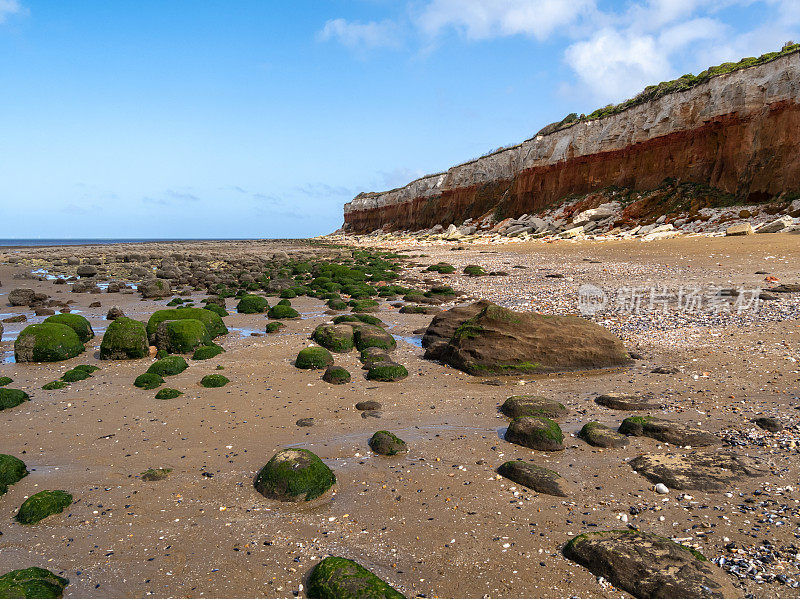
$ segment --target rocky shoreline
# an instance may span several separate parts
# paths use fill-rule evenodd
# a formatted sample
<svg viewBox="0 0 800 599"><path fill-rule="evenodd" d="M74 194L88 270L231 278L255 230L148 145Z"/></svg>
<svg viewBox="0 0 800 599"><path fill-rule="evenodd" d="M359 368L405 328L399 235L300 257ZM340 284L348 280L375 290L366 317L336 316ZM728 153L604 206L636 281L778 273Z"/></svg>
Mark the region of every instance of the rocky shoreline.
<svg viewBox="0 0 800 599"><path fill-rule="evenodd" d="M501 228L408 236L331 237L310 242L206 242L53 248L17 248L0 251L4 409L0 410L0 453L22 461L26 474L10 482L1 498L0 554L6 570L49 569L54 596L330 596L350 597L340 581L353 576L376 597L659 597L665 588L684 596L793 597L800 587L800 553L797 505L800 288L795 265L800 258L790 213L750 215L758 224L786 217L784 229L769 235L724 236L721 231L737 224L724 216L708 218L720 232L639 243L631 234L596 242L620 212L602 204L550 220L544 242L509 221ZM42 331L77 337L76 352L36 354L47 339ZM579 317L584 284L604 292L608 303ZM659 288L658 303L617 304L627 290ZM690 284L705 288L701 303L689 311L677 289ZM32 523L21 523L22 506L42 492ZM751 289L759 289L756 305L740 300ZM516 243L491 243L510 230ZM584 231L565 240L563 233L582 225Z"/></svg>

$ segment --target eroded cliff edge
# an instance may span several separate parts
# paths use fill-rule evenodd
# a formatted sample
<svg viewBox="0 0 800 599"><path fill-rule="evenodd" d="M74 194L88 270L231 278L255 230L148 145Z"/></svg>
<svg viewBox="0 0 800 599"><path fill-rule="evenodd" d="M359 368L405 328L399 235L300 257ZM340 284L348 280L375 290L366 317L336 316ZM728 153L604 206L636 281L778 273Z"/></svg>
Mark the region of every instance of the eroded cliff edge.
<svg viewBox="0 0 800 599"><path fill-rule="evenodd" d="M426 176L398 189L377 193L362 193L344 207L345 230L350 233L368 233L377 229L413 231L481 217L492 211L503 218L536 213L567 198L611 186L644 191L655 189L666 180L707 185L746 203L762 203L777 198L794 198L800 190L800 52L794 50L763 64L719 75L685 91L678 91L595 120L587 120L454 167L443 173Z"/></svg>

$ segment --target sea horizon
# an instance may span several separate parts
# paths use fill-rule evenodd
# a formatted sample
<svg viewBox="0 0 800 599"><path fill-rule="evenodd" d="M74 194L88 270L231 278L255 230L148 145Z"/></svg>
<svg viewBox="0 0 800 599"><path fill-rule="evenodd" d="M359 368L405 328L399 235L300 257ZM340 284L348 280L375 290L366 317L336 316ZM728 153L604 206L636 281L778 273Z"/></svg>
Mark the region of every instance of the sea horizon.
<svg viewBox="0 0 800 599"><path fill-rule="evenodd" d="M169 243L215 241L279 241L281 238L15 238L0 239L0 247L70 246L93 245L108 245L128 243Z"/></svg>

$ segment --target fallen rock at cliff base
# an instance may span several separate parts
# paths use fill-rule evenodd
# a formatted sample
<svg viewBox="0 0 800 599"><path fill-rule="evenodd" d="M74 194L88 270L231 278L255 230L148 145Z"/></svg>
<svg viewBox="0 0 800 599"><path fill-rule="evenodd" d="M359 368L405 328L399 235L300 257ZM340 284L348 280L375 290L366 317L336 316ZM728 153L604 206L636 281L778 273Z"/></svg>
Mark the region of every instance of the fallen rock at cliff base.
<svg viewBox="0 0 800 599"><path fill-rule="evenodd" d="M550 316L520 313L486 302L479 302L464 308L456 308L441 314L434 318L423 339L427 359L438 359L456 368L476 376L526 374L595 369L627 365L632 362L620 339L602 326L576 316ZM442 340L447 334L451 335L445 345Z"/></svg>
<svg viewBox="0 0 800 599"><path fill-rule="evenodd" d="M639 599L673 599L677 597L701 597L709 599L738 599L743 596L742 592L735 588L727 574L709 562L702 555L663 537L648 533L628 530L588 532L573 538L563 549L564 556L585 567L596 576L604 578Z"/></svg>
<svg viewBox="0 0 800 599"><path fill-rule="evenodd" d="M765 475L767 472L757 459L728 451L719 451L708 453L693 452L685 455L673 454L644 454L630 461L631 468L654 484L662 483L671 489L709 491L730 488L731 484L744 477L756 477Z"/></svg>

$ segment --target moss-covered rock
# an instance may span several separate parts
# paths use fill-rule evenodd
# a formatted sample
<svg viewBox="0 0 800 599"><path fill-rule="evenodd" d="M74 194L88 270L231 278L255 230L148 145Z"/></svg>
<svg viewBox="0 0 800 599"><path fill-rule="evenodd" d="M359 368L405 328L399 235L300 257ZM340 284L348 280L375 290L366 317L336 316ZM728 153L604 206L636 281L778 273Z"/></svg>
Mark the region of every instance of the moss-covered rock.
<svg viewBox="0 0 800 599"><path fill-rule="evenodd" d="M295 361L295 367L302 369L319 369L326 368L334 363L334 358L328 350L322 347L308 347L300 351Z"/></svg>
<svg viewBox="0 0 800 599"><path fill-rule="evenodd" d="M502 413L511 418L523 416L541 416L553 419L560 418L566 416L568 412L564 405L554 400L545 397L529 395L509 397L502 405L500 409Z"/></svg>
<svg viewBox="0 0 800 599"><path fill-rule="evenodd" d="M13 456L4 454L0 454L0 496L6 493L9 486L14 484L29 474L25 463L21 460Z"/></svg>
<svg viewBox="0 0 800 599"><path fill-rule="evenodd" d="M211 336L202 322L194 319L182 319L162 322L158 327L155 338L155 346L172 354L183 354L191 352L201 346L213 344Z"/></svg>
<svg viewBox="0 0 800 599"><path fill-rule="evenodd" d="M308 591L308 599L406 599L404 596L371 572L352 560L332 556L326 558L316 565L309 578Z"/></svg>
<svg viewBox="0 0 800 599"><path fill-rule="evenodd" d="M282 450L275 454L256 476L255 487L258 492L268 498L284 501L309 501L322 495L336 483L336 477L329 467L315 454L305 449L292 448Z"/></svg>
<svg viewBox="0 0 800 599"><path fill-rule="evenodd" d="M351 376L348 370L339 366L329 366L326 370L322 377L323 381L333 384L345 384L351 382Z"/></svg>
<svg viewBox="0 0 800 599"><path fill-rule="evenodd" d="M585 423L578 436L592 446L606 448L621 448L628 445L628 438L625 436L596 421Z"/></svg>
<svg viewBox="0 0 800 599"><path fill-rule="evenodd" d="M14 344L16 362L54 362L66 360L79 355L84 351L84 346L73 329L67 325L56 323L41 323L27 326L19 335Z"/></svg>
<svg viewBox="0 0 800 599"><path fill-rule="evenodd" d="M43 322L61 324L68 326L76 332L81 343L86 343L95 336L90 323L86 318L78 314L65 313L63 314L58 314L47 317Z"/></svg>
<svg viewBox="0 0 800 599"><path fill-rule="evenodd" d="M205 360L213 358L219 355L225 351L221 346L214 344L206 345L197 348L192 356L192 360Z"/></svg>
<svg viewBox="0 0 800 599"><path fill-rule="evenodd" d="M147 372L137 377L134 382L135 387L147 390L151 390L157 388L165 382L162 376L158 374Z"/></svg>
<svg viewBox="0 0 800 599"><path fill-rule="evenodd" d="M354 327L354 339L357 350L361 351L369 347L375 347L389 351L396 349L396 342L392 335L376 325L363 324L358 326Z"/></svg>
<svg viewBox="0 0 800 599"><path fill-rule="evenodd" d="M90 374L92 374L100 369L98 366L86 364L81 364L83 365L78 365L73 368L76 370L80 370Z"/></svg>
<svg viewBox="0 0 800 599"><path fill-rule="evenodd" d="M463 270L464 274L468 276L474 277L483 276L487 274L483 267L476 265L467 265Z"/></svg>
<svg viewBox="0 0 800 599"><path fill-rule="evenodd" d="M370 439L368 443L372 451L381 455L389 456L393 456L399 453L408 452L407 444L401 439L389 431L377 431Z"/></svg>
<svg viewBox="0 0 800 599"><path fill-rule="evenodd" d="M408 370L402 365L394 363L379 362L375 364L368 370L367 379L382 382L397 382L408 377Z"/></svg>
<svg viewBox="0 0 800 599"><path fill-rule="evenodd" d="M292 305L290 299L284 298L277 302L277 305L284 306L290 306Z"/></svg>
<svg viewBox="0 0 800 599"><path fill-rule="evenodd" d="M354 331L352 326L345 324L322 324L317 326L312 335L312 339L321 346L331 351L339 353L345 353L351 351L354 347Z"/></svg>
<svg viewBox="0 0 800 599"><path fill-rule="evenodd" d="M204 308L195 308L183 307L170 310L159 310L153 313L147 323L147 335L154 338L160 324L165 321L191 319L197 320L201 321L212 338L227 334L228 330L221 318L218 314Z"/></svg>
<svg viewBox="0 0 800 599"><path fill-rule="evenodd" d="M61 512L72 504L73 496L65 491L57 490L46 490L37 493L27 499L20 507L15 519L22 524L28 525L37 523L47 517Z"/></svg>
<svg viewBox="0 0 800 599"><path fill-rule="evenodd" d="M144 324L131 318L121 317L111 322L103 337L100 348L100 360L122 360L143 358L149 355L149 346L147 332Z"/></svg>
<svg viewBox="0 0 800 599"><path fill-rule="evenodd" d="M149 468L141 474L140 477L143 481L150 482L154 482L163 480L167 478L172 471L171 468Z"/></svg>
<svg viewBox="0 0 800 599"><path fill-rule="evenodd" d="M5 599L60 599L63 595L63 591L69 583L68 579L56 575L47 570L35 567L12 571L0 576L0 598Z"/></svg>
<svg viewBox="0 0 800 599"><path fill-rule="evenodd" d="M284 323L278 321L275 321L267 323L266 328L266 333L271 334L269 333L274 333L281 329L285 327Z"/></svg>
<svg viewBox="0 0 800 599"><path fill-rule="evenodd" d="M300 314L295 309L290 306L280 305L275 305L268 312L268 317L275 320L284 319L295 319L300 318Z"/></svg>
<svg viewBox="0 0 800 599"><path fill-rule="evenodd" d="M177 389L171 388L164 388L157 392L154 399L163 400L167 400L176 398L182 395L183 393Z"/></svg>
<svg viewBox="0 0 800 599"><path fill-rule="evenodd" d="M29 395L23 391L17 389L5 388L0 388L0 411L7 409L13 408L29 400Z"/></svg>
<svg viewBox="0 0 800 599"><path fill-rule="evenodd" d="M188 368L188 365L185 359L181 356L170 355L153 363L148 369L147 373L157 374L161 376L171 376L179 374Z"/></svg>
<svg viewBox="0 0 800 599"><path fill-rule="evenodd" d="M60 380L55 380L57 381L52 381L42 386L42 390L56 390L63 389L69 386L67 382Z"/></svg>
<svg viewBox="0 0 800 599"><path fill-rule="evenodd" d="M205 309L215 313L219 315L220 317L224 317L229 315L225 308L216 304L210 303L205 305Z"/></svg>
<svg viewBox="0 0 800 599"><path fill-rule="evenodd" d="M0 387L3 387L8 385L12 383L13 381L14 380L9 377L3 376L4 377L0 377Z"/></svg>
<svg viewBox="0 0 800 599"><path fill-rule="evenodd" d="M62 375L61 379L66 382L69 383L81 381L91 377L91 373L79 368L74 368L67 371Z"/></svg>
<svg viewBox="0 0 800 599"><path fill-rule="evenodd" d="M438 263L427 267L426 271L431 272L437 272L441 274L450 274L455 272L455 267L448 263L444 262L440 262Z"/></svg>
<svg viewBox="0 0 800 599"><path fill-rule="evenodd" d="M200 385L206 388L218 388L226 385L231 381L226 377L219 374L211 374L203 377L200 382Z"/></svg>
<svg viewBox="0 0 800 599"><path fill-rule="evenodd" d="M247 294L242 297L238 303L236 308L239 313L246 314L265 313L270 307L267 299L261 296L253 294Z"/></svg>
<svg viewBox="0 0 800 599"><path fill-rule="evenodd" d="M347 309L347 303L340 298L336 298L328 301L326 304L329 309L337 311L343 311Z"/></svg>
<svg viewBox="0 0 800 599"><path fill-rule="evenodd" d="M558 424L553 420L542 417L519 417L512 420L505 434L505 439L510 442L540 451L559 451L564 449L563 440L563 434Z"/></svg>
<svg viewBox="0 0 800 599"><path fill-rule="evenodd" d="M369 314L359 313L357 314L339 315L333 319L334 324L349 323L347 322L356 323L363 323L383 328L386 324L378 318Z"/></svg>
<svg viewBox="0 0 800 599"><path fill-rule="evenodd" d="M279 295L280 298L289 300L297 297L297 294L295 290L291 289L284 289L286 290L281 291Z"/></svg>

